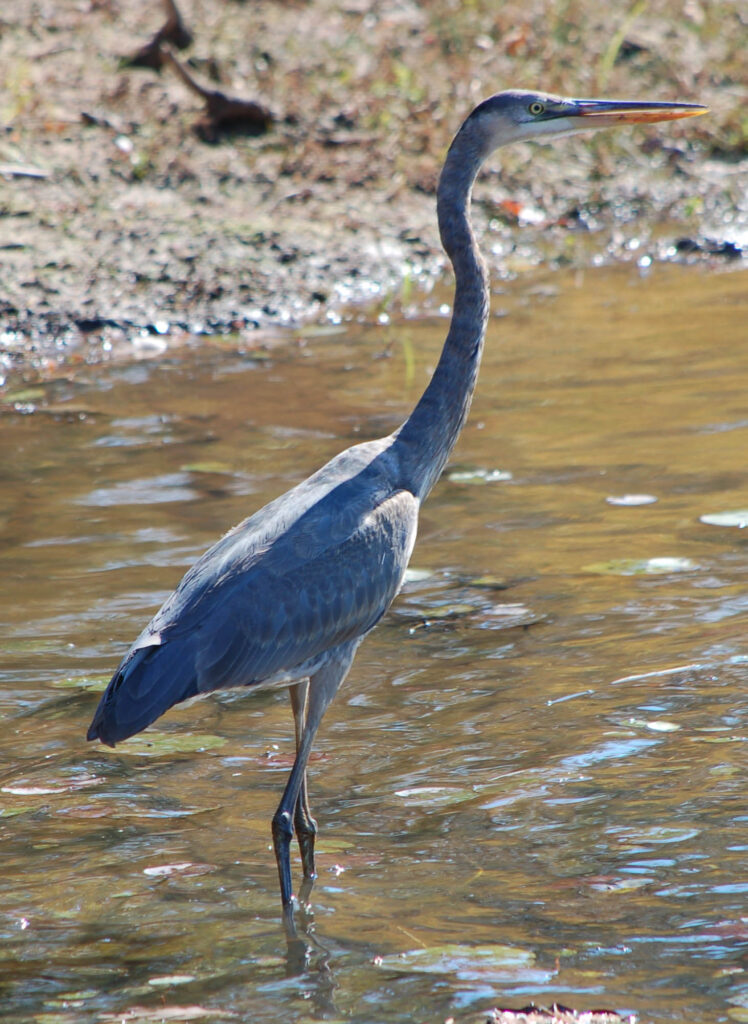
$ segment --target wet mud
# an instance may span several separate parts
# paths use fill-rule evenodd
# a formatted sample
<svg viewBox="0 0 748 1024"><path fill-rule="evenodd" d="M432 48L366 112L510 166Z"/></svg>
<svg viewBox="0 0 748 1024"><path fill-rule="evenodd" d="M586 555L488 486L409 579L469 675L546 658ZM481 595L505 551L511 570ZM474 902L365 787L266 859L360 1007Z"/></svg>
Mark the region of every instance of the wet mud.
<svg viewBox="0 0 748 1024"><path fill-rule="evenodd" d="M700 122L504 152L476 189L475 219L495 281L538 267L583 266L613 261L733 262L744 254L748 202L739 180L747 148L736 90L715 87L717 68L726 83L742 72L740 12L663 12L621 26L619 42L582 1L550 16L544 4L447 6L291 4L181 4L193 42L178 59L192 77L223 93L255 100L273 116L264 134L219 133L210 145L197 130L201 103L171 69L134 68L121 61L153 37L164 15L157 4L101 2L34 6L9 0L0 19L0 76L3 98L0 148L0 375L7 382L53 377L82 363L153 356L198 337L229 336L246 346L264 345L263 331L300 323L430 312L430 288L447 270L436 229L433 192L445 148L463 116L480 97L511 84L588 94L651 96L707 102L714 112ZM580 44L593 56L588 67L578 65ZM662 61L680 59L677 74Z"/></svg>

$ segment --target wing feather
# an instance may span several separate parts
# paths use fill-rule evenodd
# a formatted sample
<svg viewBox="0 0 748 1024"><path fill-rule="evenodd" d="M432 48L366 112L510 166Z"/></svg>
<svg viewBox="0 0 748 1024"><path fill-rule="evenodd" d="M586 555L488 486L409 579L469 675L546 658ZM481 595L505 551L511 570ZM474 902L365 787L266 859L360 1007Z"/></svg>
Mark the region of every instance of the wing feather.
<svg viewBox="0 0 748 1024"><path fill-rule="evenodd" d="M230 532L195 564L124 658L102 698L88 735L112 744L146 727L169 707L193 695L231 686L253 686L302 677L324 659L325 652L369 631L382 616L398 591L415 541L419 502L409 491L389 485L385 452L380 445L369 458L366 444L347 451L313 477ZM359 450L359 465L353 460L354 471L339 482L341 465Z"/></svg>

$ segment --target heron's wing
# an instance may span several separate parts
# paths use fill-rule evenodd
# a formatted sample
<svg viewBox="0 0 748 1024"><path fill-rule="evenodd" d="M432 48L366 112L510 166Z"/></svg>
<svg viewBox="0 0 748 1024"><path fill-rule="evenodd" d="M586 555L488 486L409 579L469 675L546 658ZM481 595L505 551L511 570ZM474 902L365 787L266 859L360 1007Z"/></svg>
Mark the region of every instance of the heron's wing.
<svg viewBox="0 0 748 1024"><path fill-rule="evenodd" d="M369 631L383 615L399 589L415 541L419 502L409 491L399 490L382 495L377 503L351 500L321 501L260 551L236 531L231 542L245 557L229 559L221 541L201 559L126 655L104 694L88 735L113 743L143 729L174 704L196 694L230 686L256 685L287 673L290 680L323 659L325 652ZM334 508L345 509L343 516L335 516ZM231 561L232 571L221 571Z"/></svg>
<svg viewBox="0 0 748 1024"><path fill-rule="evenodd" d="M326 543L320 541L320 530L290 530L281 544L246 573L233 578L198 628L204 640L198 645L195 661L198 688L201 692L231 685L250 685L296 669L342 643L369 631L386 611L400 587L416 536L418 503L411 493L401 490L390 494L351 523L349 509L344 532L330 523Z"/></svg>

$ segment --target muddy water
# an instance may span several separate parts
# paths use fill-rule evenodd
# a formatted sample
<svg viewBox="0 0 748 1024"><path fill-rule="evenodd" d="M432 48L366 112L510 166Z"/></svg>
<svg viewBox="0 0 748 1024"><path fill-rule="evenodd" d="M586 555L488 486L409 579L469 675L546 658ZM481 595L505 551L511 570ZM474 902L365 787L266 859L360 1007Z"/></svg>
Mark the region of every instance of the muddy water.
<svg viewBox="0 0 748 1024"><path fill-rule="evenodd" d="M281 925L268 825L290 763L291 721L285 694L225 694L170 712L155 729L110 751L83 740L99 691L126 646L197 555L227 527L301 478L344 445L393 428L415 400L438 354L445 322L407 323L313 337L261 359L220 345L150 363L94 369L24 396L0 418L3 601L0 928L3 1019L56 1022L119 1018L134 1007L151 1007L153 1020L213 1012L208 1019L402 1021L479 1020L490 1006L560 1002L583 1008L608 1005L652 1021L747 1020L739 955L746 899L746 806L740 744L748 668L745 634L748 411L746 276L655 268L647 279L628 269L534 278L496 295L484 366L469 426L426 508L409 582L390 614L365 644L321 732L312 761L312 801L322 827L313 916L289 957Z"/></svg>

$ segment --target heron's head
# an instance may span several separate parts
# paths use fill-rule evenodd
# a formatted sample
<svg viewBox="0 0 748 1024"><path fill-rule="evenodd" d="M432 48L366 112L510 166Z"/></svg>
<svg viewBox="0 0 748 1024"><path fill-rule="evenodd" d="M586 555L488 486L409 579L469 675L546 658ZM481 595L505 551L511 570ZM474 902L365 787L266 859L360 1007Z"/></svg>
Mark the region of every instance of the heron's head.
<svg viewBox="0 0 748 1024"><path fill-rule="evenodd" d="M514 141L545 141L557 137L598 128L630 123L650 123L700 115L709 109L703 105L665 102L572 99L538 92L521 90L509 90L494 95L476 107L466 120L463 129L473 134L483 156L498 147Z"/></svg>

